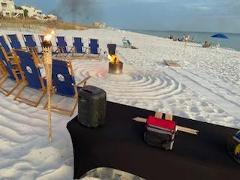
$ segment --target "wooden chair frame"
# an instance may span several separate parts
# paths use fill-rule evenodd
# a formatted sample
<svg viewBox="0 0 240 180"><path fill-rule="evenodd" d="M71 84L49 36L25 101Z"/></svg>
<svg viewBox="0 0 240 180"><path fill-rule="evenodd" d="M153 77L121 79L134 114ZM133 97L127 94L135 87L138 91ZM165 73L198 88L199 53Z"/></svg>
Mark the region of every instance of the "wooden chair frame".
<svg viewBox="0 0 240 180"><path fill-rule="evenodd" d="M0 60L0 80L1 82L1 78L7 75L7 72L4 66Z"/></svg>
<svg viewBox="0 0 240 180"><path fill-rule="evenodd" d="M3 67L4 68L4 69L2 70L6 72L3 72L3 76L0 82L0 90L4 95L9 96L22 82L21 78L20 80L18 75L19 73L22 78L23 78L23 73L20 66L18 61L16 61L16 59L14 57L12 58L8 56L6 51L5 50L2 46L0 46L1 50L2 51L4 56L6 60L7 61L13 66L11 70L12 70L13 75L16 81L15 85L9 89L9 90L3 87L2 87L5 82L6 82L8 78L8 74L5 68ZM2 65L3 66L3 63Z"/></svg>

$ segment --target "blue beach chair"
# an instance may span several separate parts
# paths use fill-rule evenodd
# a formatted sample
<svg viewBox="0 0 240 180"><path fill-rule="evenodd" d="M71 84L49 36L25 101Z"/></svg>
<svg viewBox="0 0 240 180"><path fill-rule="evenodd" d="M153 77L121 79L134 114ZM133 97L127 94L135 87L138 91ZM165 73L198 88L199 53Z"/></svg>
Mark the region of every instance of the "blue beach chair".
<svg viewBox="0 0 240 180"><path fill-rule="evenodd" d="M43 53L39 51L38 48L37 44L33 35L27 34L29 35L23 35L24 42L27 48L30 52L33 52L37 54L41 54Z"/></svg>
<svg viewBox="0 0 240 180"><path fill-rule="evenodd" d="M85 54L85 50L84 45L82 41L82 38L80 37L73 37L73 53L81 54L84 55Z"/></svg>
<svg viewBox="0 0 240 180"><path fill-rule="evenodd" d="M45 80L41 75L37 57L35 53L22 50L14 50L15 55L19 58L20 65L22 70L24 73L24 86L20 89L15 98L15 100L26 103L27 104L35 107L38 106L38 105L45 94L46 93ZM29 87L35 89L40 90L40 94L37 98L33 99L23 97L22 93L26 87Z"/></svg>
<svg viewBox="0 0 240 180"><path fill-rule="evenodd" d="M98 39L90 39L89 46L89 53L93 55L100 55L100 51Z"/></svg>
<svg viewBox="0 0 240 180"><path fill-rule="evenodd" d="M2 34L2 36L0 36L0 44L4 49L7 54L7 55L11 55L12 51L11 53L11 50L6 42L5 38Z"/></svg>
<svg viewBox="0 0 240 180"><path fill-rule="evenodd" d="M59 55L60 53L69 54L70 53L72 49L71 48L68 52L68 46L66 40L65 42L65 37L63 36L58 36L56 37L57 51L56 51Z"/></svg>
<svg viewBox="0 0 240 180"><path fill-rule="evenodd" d="M52 66L52 82L54 86L54 93L59 95L69 97L73 97L74 99L73 107L68 109L59 107L52 105L51 110L62 114L71 116L73 113L77 105L78 95L77 91L77 87L79 87L82 83L84 87L85 86L87 81L90 77L87 77L80 82L81 83L76 84L75 80L72 66L70 61L65 61L57 59L53 59ZM44 106L47 107L47 104Z"/></svg>
<svg viewBox="0 0 240 180"><path fill-rule="evenodd" d="M9 41L12 48L13 49L22 49L22 47L20 42L16 34L10 34L8 35L7 36Z"/></svg>
<svg viewBox="0 0 240 180"><path fill-rule="evenodd" d="M0 81L0 91L7 96L8 96L20 85L23 74L22 73L19 64L16 62L11 61L7 55L6 51L5 50L1 45L0 48L0 60L5 72L4 71L3 76ZM15 85L9 89L10 88L7 88L3 87L8 78L12 80L13 81L15 81Z"/></svg>

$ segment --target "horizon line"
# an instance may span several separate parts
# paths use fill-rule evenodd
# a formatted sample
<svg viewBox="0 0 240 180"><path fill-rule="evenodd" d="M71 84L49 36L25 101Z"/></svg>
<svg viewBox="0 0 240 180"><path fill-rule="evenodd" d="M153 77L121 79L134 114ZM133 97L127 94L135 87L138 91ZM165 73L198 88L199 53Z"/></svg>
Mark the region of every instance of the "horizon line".
<svg viewBox="0 0 240 180"><path fill-rule="evenodd" d="M187 33L185 32L194 33L221 33L236 34L240 34L240 31L239 33L237 32L230 32L214 31L202 31L186 30L165 30L149 29L139 29L123 28L119 28L122 30L142 31L146 31L159 32L180 32Z"/></svg>

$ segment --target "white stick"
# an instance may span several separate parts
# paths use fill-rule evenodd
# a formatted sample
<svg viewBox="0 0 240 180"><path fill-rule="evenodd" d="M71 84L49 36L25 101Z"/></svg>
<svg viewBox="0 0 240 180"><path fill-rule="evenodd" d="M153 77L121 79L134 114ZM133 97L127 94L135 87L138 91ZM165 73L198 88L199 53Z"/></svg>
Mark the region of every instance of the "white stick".
<svg viewBox="0 0 240 180"><path fill-rule="evenodd" d="M177 125L176 129L177 127L177 131L185 132L188 133L196 135L198 135L198 132L200 131L193 129L181 126L179 126Z"/></svg>

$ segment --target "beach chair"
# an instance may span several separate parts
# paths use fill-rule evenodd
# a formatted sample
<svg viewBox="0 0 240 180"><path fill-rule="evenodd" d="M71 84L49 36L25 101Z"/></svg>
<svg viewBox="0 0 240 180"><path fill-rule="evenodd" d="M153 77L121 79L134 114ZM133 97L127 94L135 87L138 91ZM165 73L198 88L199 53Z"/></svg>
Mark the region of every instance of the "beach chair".
<svg viewBox="0 0 240 180"><path fill-rule="evenodd" d="M42 52L39 52L37 44L33 35L27 34L29 35L23 35L24 42L27 48L30 52L33 52L37 54L38 56L38 54L42 54Z"/></svg>
<svg viewBox="0 0 240 180"><path fill-rule="evenodd" d="M62 54L67 54L67 55L71 52L72 52L73 47L72 49L71 47L69 51L68 48L68 46L64 36L58 36L56 37L57 51L56 50L57 54L64 53Z"/></svg>
<svg viewBox="0 0 240 180"><path fill-rule="evenodd" d="M111 56L116 54L116 46L117 48L116 44L107 44L108 52L109 55Z"/></svg>
<svg viewBox="0 0 240 180"><path fill-rule="evenodd" d="M89 54L96 55L100 55L101 48L100 50L99 45L99 43L98 39L90 39L89 45L88 50L89 48Z"/></svg>
<svg viewBox="0 0 240 180"><path fill-rule="evenodd" d="M13 61L14 60L10 60L5 50L1 45L0 47L0 59L3 72L3 74L0 81L0 90L4 95L8 96L20 85L23 74L22 73L20 67L18 63ZM9 88L3 87L8 78L12 80L13 81L15 81L15 85Z"/></svg>
<svg viewBox="0 0 240 180"><path fill-rule="evenodd" d="M62 114L71 116L73 113L77 105L78 100L78 96L77 89L82 83L85 87L87 80L91 77L87 77L77 84L75 82L73 69L70 61L55 59L53 59L52 66L52 82L54 86L53 88L54 92L52 93L59 95L68 97L72 97L75 99L71 108L66 109L66 105L64 105L64 108L62 108L53 104L51 106L51 110ZM48 104L46 104L45 107L46 108Z"/></svg>
<svg viewBox="0 0 240 180"><path fill-rule="evenodd" d="M12 54L11 50L8 45L4 36L2 36L4 35L0 36L0 44L4 49L8 56L11 56Z"/></svg>
<svg viewBox="0 0 240 180"><path fill-rule="evenodd" d="M73 37L73 48L72 52L75 53L84 55L85 54L85 50L84 45L82 41L82 38L80 37Z"/></svg>
<svg viewBox="0 0 240 180"><path fill-rule="evenodd" d="M46 93L45 78L41 76L40 70L40 66L38 63L38 58L35 53L26 51L25 50L21 50L17 49L19 50L14 50L14 52L19 59L20 65L24 73L24 77L23 81L24 85L23 86L18 92L15 98L15 100L20 101L18 102L23 102L27 104L35 107L38 106L39 103ZM28 97L24 97L23 92L24 91L26 87L31 87L29 88L40 90L40 94L34 99Z"/></svg>
<svg viewBox="0 0 240 180"><path fill-rule="evenodd" d="M22 49L22 47L20 42L16 34L10 34L8 35L7 36L9 41L12 48L13 49Z"/></svg>

